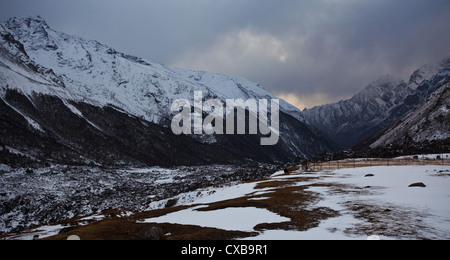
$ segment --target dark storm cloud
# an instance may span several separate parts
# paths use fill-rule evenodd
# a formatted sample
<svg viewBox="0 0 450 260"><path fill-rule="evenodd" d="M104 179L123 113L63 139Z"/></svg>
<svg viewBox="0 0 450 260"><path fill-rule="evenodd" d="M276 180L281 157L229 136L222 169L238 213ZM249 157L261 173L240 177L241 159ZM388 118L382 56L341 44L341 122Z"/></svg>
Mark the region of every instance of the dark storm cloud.
<svg viewBox="0 0 450 260"><path fill-rule="evenodd" d="M204 70L245 77L260 83L267 89L280 95L309 101L298 106L318 104L353 95L371 81L387 73L404 77L423 64L436 61L450 53L450 0L285 0L281 1L261 0L104 0L0 0L0 21L12 16L41 15L55 29L105 43L121 51L173 66Z"/></svg>

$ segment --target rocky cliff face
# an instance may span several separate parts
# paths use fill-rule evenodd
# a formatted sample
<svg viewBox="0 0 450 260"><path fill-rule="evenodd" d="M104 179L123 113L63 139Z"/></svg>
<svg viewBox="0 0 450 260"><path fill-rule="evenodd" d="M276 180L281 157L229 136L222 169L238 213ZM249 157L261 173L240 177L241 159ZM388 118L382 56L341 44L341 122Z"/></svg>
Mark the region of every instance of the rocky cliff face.
<svg viewBox="0 0 450 260"><path fill-rule="evenodd" d="M10 154L12 162L18 156L24 159L79 164L87 163L113 165L131 164L162 165L190 165L220 163L231 163L235 164L260 162L279 163L290 161L298 155L311 156L330 149L328 143L308 126L299 110L280 100L280 140L277 145L268 147L259 146L261 135L218 135L210 136L174 135L170 129L170 122L174 115L170 108L175 99L193 99L195 91L202 91L205 100L213 98L224 102L228 99L277 99L257 84L241 78L234 78L211 73L168 68L162 65L124 54L98 42L84 39L52 30L41 17L21 19L13 18L0 26L0 94L1 132L0 143Z"/></svg>
<svg viewBox="0 0 450 260"><path fill-rule="evenodd" d="M400 146L404 145L408 146L409 143L419 143L430 142L440 140L446 140L450 138L450 76L439 83L440 86L428 97L420 104L407 113L405 115L382 131L365 142L372 148L386 147L390 145L395 145Z"/></svg>
<svg viewBox="0 0 450 260"><path fill-rule="evenodd" d="M349 148L363 141L398 119L417 105L419 104L437 88L442 81L450 74L450 59L445 59L440 64L423 66L414 73L408 82L397 79L393 76L385 76L370 84L361 92L356 95L352 98L335 104L326 105L303 111L304 116L311 125L325 134L334 145L336 151Z"/></svg>

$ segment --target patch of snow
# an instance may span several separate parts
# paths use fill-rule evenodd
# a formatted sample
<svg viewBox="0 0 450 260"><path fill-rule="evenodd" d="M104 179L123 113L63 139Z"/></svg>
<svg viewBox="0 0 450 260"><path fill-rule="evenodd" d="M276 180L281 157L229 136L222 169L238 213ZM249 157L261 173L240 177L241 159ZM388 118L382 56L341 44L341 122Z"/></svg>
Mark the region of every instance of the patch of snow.
<svg viewBox="0 0 450 260"><path fill-rule="evenodd" d="M62 100L63 102L72 112L73 113L80 117L80 118L84 118L82 112L77 109L77 108L70 104L67 100L63 99Z"/></svg>
<svg viewBox="0 0 450 260"><path fill-rule="evenodd" d="M394 158L395 159L411 159L416 156L420 159L423 159L436 160L438 156L442 159L450 159L450 153L442 153L440 154L424 154L418 155L402 156Z"/></svg>
<svg viewBox="0 0 450 260"><path fill-rule="evenodd" d="M148 219L147 219L139 223L174 223L188 225L192 225L215 228L225 230L252 232L255 226L262 223L279 223L291 220L280 216L265 209L261 209L250 207L247 208L229 208L211 211L197 211L198 208L193 208L172 213L161 217Z"/></svg>
<svg viewBox="0 0 450 260"><path fill-rule="evenodd" d="M249 198L248 200L258 201L259 200L263 200L270 199L270 197L261 197L257 198Z"/></svg>
<svg viewBox="0 0 450 260"><path fill-rule="evenodd" d="M314 240L364 240L368 237L365 235L350 235L345 233L344 231L351 228L355 225L363 223L362 221L355 218L351 215L345 215L340 217L328 219L322 222L319 227L313 228L306 231L301 231L273 230L268 230L263 232L258 236L249 238L244 240Z"/></svg>
<svg viewBox="0 0 450 260"><path fill-rule="evenodd" d="M237 198L242 197L254 191L255 183L244 183L246 184L242 184L234 186L222 188L217 189L213 194L197 200L196 199L194 203L199 204L206 204L214 202L221 201L229 200Z"/></svg>
<svg viewBox="0 0 450 260"><path fill-rule="evenodd" d="M268 231L255 239L277 239L281 236L299 239L364 239L370 235L379 235L383 239L450 239L450 192L448 188L450 184L450 176L439 173L449 171L450 167L446 166L382 166L362 168L337 170L332 172L337 176L326 178L321 182L349 186L348 193L339 193L327 187L308 187L309 191L321 193L322 199L315 207L328 207L340 212L341 216L323 221L319 227L303 232ZM369 227L373 225L360 218L355 218L353 211L348 208L359 203L365 204L382 209L392 210L393 219L388 215L373 214L373 217L380 217L374 221L380 221L387 230L368 230L369 233L363 235L359 232L355 231L359 225ZM409 184L420 182L426 183L427 188L409 188ZM368 186L369 192L361 194L355 191ZM408 234L396 233L396 229L402 230ZM375 176L368 178L364 176L369 173Z"/></svg>
<svg viewBox="0 0 450 260"><path fill-rule="evenodd" d="M11 171L11 167L9 166L4 164L0 164L0 172L7 172Z"/></svg>
<svg viewBox="0 0 450 260"><path fill-rule="evenodd" d="M16 108L8 103L8 102L1 97L0 97L6 105L7 105L12 109L22 116L28 123L31 126L35 129L41 132L45 133L45 132L39 124L31 118L26 115Z"/></svg>
<svg viewBox="0 0 450 260"><path fill-rule="evenodd" d="M60 225L51 225L47 226L42 226L38 228L29 231L29 232L15 236L8 237L8 240L32 240L36 237L40 239L52 236L59 234L59 232L66 226Z"/></svg>

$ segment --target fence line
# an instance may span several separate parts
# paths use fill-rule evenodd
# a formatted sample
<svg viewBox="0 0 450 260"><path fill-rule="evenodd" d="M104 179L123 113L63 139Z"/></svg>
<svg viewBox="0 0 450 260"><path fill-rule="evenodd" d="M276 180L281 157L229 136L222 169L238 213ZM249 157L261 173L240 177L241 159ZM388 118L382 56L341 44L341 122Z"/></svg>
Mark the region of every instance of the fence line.
<svg viewBox="0 0 450 260"><path fill-rule="evenodd" d="M377 158L355 159L348 159L336 161L320 162L309 163L309 168L312 170L332 170L350 168L355 168L377 166L398 166L421 165L437 165L450 166L450 159L441 156L440 159L420 158L413 158L412 156L399 159L393 159L383 158L381 159Z"/></svg>

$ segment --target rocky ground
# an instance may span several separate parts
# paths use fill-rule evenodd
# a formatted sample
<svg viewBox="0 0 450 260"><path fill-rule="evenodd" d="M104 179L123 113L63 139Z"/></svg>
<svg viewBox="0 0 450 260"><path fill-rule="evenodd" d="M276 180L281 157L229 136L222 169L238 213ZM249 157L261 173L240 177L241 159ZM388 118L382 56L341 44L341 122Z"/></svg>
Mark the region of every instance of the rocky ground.
<svg viewBox="0 0 450 260"><path fill-rule="evenodd" d="M31 227L44 225L61 221L79 216L88 216L109 209L121 209L125 211L140 212L151 209L154 202L174 197L179 194L194 191L202 188L232 184L254 179L264 178L276 171L276 166L262 165L256 167L219 165L198 167L179 167L166 169L157 167L133 169L109 169L97 167L52 165L54 166L34 169L20 168L15 170L3 165L0 169L0 233L18 232ZM171 200L172 204L177 202Z"/></svg>
<svg viewBox="0 0 450 260"><path fill-rule="evenodd" d="M75 236L83 240L131 240L135 239L196 240L228 240L232 239L275 240L334 239L338 240L357 239L396 239L407 240L450 239L450 217L449 200L450 170L446 160L437 160L435 155L426 155L419 159L395 158L388 162L365 159L354 160L349 164L335 162L305 171L297 167L278 171L262 165L250 175L251 169L243 167L216 166L204 167L183 167L171 169L152 168L144 169L110 170L91 169L87 172L76 174L79 182L62 181L71 174L54 173L64 188L59 187L59 191L76 190L82 196L56 195L56 187L45 181L49 177L38 170L21 173L3 173L3 180L15 181L16 193L23 192L32 182L36 194L26 193L32 198L39 198L39 193L53 194L53 200L38 201L10 199L9 205L14 205L17 209L1 216L3 220L17 221L29 218L64 212L64 208L53 206L54 212L50 212L48 205L74 205L62 221L53 221L48 225L38 225L20 232L17 226L15 231L2 235L0 239L17 239L24 240L39 239L62 240ZM33 204L42 211L18 212L22 210L31 209ZM80 210L74 218L66 217L76 208ZM1 198L13 197L11 191ZM62 199L67 199L66 204L61 203Z"/></svg>

